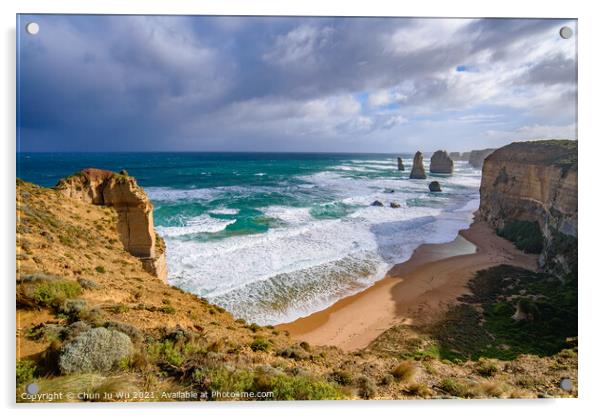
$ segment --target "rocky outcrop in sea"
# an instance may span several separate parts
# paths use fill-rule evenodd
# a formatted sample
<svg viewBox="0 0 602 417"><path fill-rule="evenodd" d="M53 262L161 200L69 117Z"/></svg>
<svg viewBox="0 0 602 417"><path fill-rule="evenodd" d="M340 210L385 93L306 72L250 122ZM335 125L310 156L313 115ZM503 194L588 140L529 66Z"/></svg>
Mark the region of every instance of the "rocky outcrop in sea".
<svg viewBox="0 0 602 417"><path fill-rule="evenodd" d="M430 162L430 172L432 173L449 174L453 173L453 169L454 165L453 161L445 150L437 150L432 156Z"/></svg>
<svg viewBox="0 0 602 417"><path fill-rule="evenodd" d="M404 171L405 167L404 166L403 161L401 157L398 157L397 160L397 166L399 171Z"/></svg>
<svg viewBox="0 0 602 417"><path fill-rule="evenodd" d="M433 182L429 183L429 191L434 192L440 192L442 191L440 183L437 181L431 181Z"/></svg>
<svg viewBox="0 0 602 417"><path fill-rule="evenodd" d="M423 156L421 152L417 151L414 157L413 162L412 169L410 175L410 179L426 179L425 168L424 170L423 160Z"/></svg>
<svg viewBox="0 0 602 417"><path fill-rule="evenodd" d="M480 169L483 167L484 160L497 149L494 148L489 148L481 150L471 150L468 159L469 164L473 167Z"/></svg>

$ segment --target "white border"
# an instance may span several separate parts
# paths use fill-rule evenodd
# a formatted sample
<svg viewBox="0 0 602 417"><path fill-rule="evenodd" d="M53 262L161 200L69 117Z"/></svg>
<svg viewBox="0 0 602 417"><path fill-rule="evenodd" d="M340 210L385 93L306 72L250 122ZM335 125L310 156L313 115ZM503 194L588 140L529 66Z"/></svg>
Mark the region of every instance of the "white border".
<svg viewBox="0 0 602 417"><path fill-rule="evenodd" d="M15 412L25 415L65 416L85 414L91 416L123 411L129 415L164 416L166 412L202 415L230 415L261 416L272 415L303 416L316 413L344 413L350 416L365 416L372 413L397 415L414 413L453 416L487 415L492 416L529 412L548 415L579 415L600 407L597 402L598 390L602 389L600 318L599 300L602 278L594 261L599 255L600 220L596 215L602 203L597 174L602 153L600 123L602 92L600 88L600 47L602 22L591 1L552 1L530 2L523 0L506 0L495 2L468 0L424 0L407 2L342 0L338 1L314 0L296 1L274 0L223 0L219 1L151 0L55 0L51 2L42 0L3 0L0 4L2 27L2 97L0 115L3 132L1 197L3 202L0 229L2 233L1 245L3 292L4 305L2 309L4 318L0 386L3 407L11 414ZM495 17L570 17L579 19L579 144L581 229L580 238L580 302L579 361L580 365L579 400L514 400L341 402L260 404L256 403L201 404L85 405L74 406L60 405L38 407L14 405L14 286L15 246L14 242L15 112L15 15L19 13L199 14L398 16Z"/></svg>

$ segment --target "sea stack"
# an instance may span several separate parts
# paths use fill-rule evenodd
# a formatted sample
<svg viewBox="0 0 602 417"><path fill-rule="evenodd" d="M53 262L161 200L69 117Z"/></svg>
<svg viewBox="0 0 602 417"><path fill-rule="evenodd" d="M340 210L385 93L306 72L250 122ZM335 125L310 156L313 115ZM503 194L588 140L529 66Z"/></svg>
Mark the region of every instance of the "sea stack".
<svg viewBox="0 0 602 417"><path fill-rule="evenodd" d="M472 150L469 155L468 161L471 166L475 168L482 169L483 165L485 159L497 149L494 148L486 148L488 149L476 150Z"/></svg>
<svg viewBox="0 0 602 417"><path fill-rule="evenodd" d="M434 192L441 192L442 190L439 182L437 181L432 181L429 185L429 191Z"/></svg>
<svg viewBox="0 0 602 417"><path fill-rule="evenodd" d="M397 166L399 171L404 171L404 165L401 157L398 157L397 160Z"/></svg>
<svg viewBox="0 0 602 417"><path fill-rule="evenodd" d="M450 174L453 172L453 168L454 164L452 158L448 155L446 151L442 150L437 150L431 158L430 167L430 173L446 174Z"/></svg>
<svg viewBox="0 0 602 417"><path fill-rule="evenodd" d="M118 215L117 230L121 241L126 251L140 259L145 269L152 274L164 280L168 277L163 242L157 236L154 229L153 216L153 206L145 192L137 183L135 178L128 176L126 170L118 174L111 171L89 168L68 177L60 180L54 188L65 196L77 199L90 204L114 207Z"/></svg>
<svg viewBox="0 0 602 417"><path fill-rule="evenodd" d="M423 161L423 156L421 152L417 151L414 157L413 162L412 169L410 175L410 179L426 179L425 168L424 170Z"/></svg>

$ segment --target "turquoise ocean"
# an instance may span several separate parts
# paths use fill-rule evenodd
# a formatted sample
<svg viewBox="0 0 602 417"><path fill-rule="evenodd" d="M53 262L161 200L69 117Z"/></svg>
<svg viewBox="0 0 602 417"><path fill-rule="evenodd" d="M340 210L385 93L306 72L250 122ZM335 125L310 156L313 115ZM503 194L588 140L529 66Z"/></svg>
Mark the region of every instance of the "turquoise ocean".
<svg viewBox="0 0 602 417"><path fill-rule="evenodd" d="M412 154L402 155L406 169L403 173L397 170L396 155L381 154L223 153L17 153L17 177L44 186L53 186L61 178L87 167L103 168L118 171L124 168L139 181L153 202L156 229L166 242L170 284L203 297L227 309L237 317L261 324L274 324L288 322L325 308L344 297L361 291L380 279L392 265L407 260L418 246L424 243L441 243L453 240L461 229L468 227L479 202L480 170L473 169L464 162L457 162L452 176L430 174L428 180L409 180ZM442 184L443 193L430 193L427 184L436 179ZM370 206L375 199L384 202L384 207ZM396 209L389 207L390 202L397 202L402 207ZM424 163L428 173L428 157Z"/></svg>

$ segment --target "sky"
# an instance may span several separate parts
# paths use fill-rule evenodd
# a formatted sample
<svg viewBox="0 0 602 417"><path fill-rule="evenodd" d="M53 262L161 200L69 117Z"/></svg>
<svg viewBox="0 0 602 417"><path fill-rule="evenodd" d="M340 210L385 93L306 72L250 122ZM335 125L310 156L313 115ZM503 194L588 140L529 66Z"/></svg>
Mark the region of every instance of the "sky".
<svg viewBox="0 0 602 417"><path fill-rule="evenodd" d="M336 18L292 17L139 16L49 15L20 15L18 28L17 95L18 151L243 151L286 152L406 152L438 150L459 151L501 146L513 141L553 138L576 139L577 61L576 20L514 19ZM576 34L568 40L558 36L561 26L570 26ZM33 21L40 25L38 35L26 34L25 25Z"/></svg>

